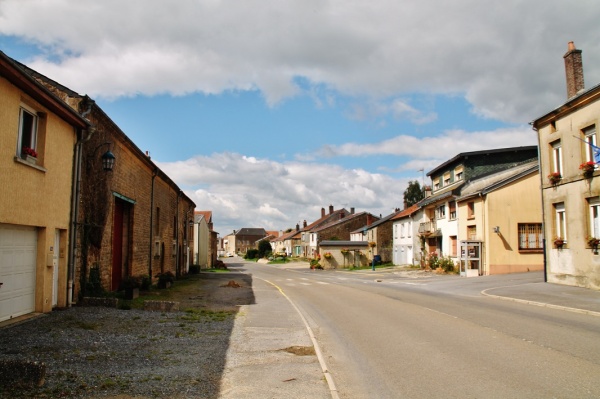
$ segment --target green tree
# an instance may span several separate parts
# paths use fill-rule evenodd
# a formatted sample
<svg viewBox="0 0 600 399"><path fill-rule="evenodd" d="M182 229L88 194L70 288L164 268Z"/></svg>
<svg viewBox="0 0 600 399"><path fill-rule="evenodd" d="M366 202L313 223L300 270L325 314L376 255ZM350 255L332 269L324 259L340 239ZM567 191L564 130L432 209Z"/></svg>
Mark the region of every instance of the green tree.
<svg viewBox="0 0 600 399"><path fill-rule="evenodd" d="M403 194L405 201L408 207L415 204L424 198L424 193L418 181L414 180L408 182L408 186Z"/></svg>
<svg viewBox="0 0 600 399"><path fill-rule="evenodd" d="M266 256L271 253L272 249L270 242L266 240L261 240L258 246L258 258L262 258Z"/></svg>

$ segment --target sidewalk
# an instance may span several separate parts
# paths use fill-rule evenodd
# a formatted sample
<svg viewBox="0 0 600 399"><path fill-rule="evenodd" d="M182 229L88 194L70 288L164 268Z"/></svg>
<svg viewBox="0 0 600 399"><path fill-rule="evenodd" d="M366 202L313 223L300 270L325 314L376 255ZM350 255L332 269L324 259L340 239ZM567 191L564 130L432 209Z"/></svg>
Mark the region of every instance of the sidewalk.
<svg viewBox="0 0 600 399"><path fill-rule="evenodd" d="M600 316L600 291L578 287L568 286L550 283L539 282L495 288L490 288L482 291L483 295L500 299L509 300L534 305L560 309L585 314Z"/></svg>
<svg viewBox="0 0 600 399"><path fill-rule="evenodd" d="M230 346L227 352L225 368L221 384L220 399L249 398L332 398L307 330L296 311L284 296L274 287L261 279L253 279L253 290L256 304L241 306L230 338Z"/></svg>

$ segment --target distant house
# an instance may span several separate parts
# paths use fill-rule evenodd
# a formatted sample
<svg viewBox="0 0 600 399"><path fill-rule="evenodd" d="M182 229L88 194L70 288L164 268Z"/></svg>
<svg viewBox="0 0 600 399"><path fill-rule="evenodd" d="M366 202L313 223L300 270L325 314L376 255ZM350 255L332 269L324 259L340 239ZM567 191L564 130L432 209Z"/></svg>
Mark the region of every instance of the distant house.
<svg viewBox="0 0 600 399"><path fill-rule="evenodd" d="M209 268L213 267L218 256L217 253L217 248L218 242L217 237L218 233L213 230L212 211L194 211L193 246L193 263L198 265L202 268Z"/></svg>
<svg viewBox="0 0 600 399"><path fill-rule="evenodd" d="M267 231L263 228L241 228L232 234L227 237L230 242L228 242L228 247L227 252L245 254L247 250L252 248L256 248L256 242L261 239L268 236Z"/></svg>
<svg viewBox="0 0 600 399"><path fill-rule="evenodd" d="M300 248L295 247L294 254L299 256L308 257L313 257L316 253L316 246L311 245L311 231L324 225L342 218L350 213L354 214L354 208L351 208L350 212L343 208L335 211L333 205L329 205L329 212L326 214L325 208L321 208L321 217L313 222L307 225L305 220L304 225L300 232ZM297 243L297 237L294 236L295 243Z"/></svg>
<svg viewBox="0 0 600 399"><path fill-rule="evenodd" d="M533 121L533 128L537 133L540 152L540 167L542 194L544 235L546 239L545 251L546 257L546 275L548 282L600 290L600 256L598 250L600 239L600 172L593 146L600 146L598 139L598 127L600 123L600 84L585 90L583 77L582 52L571 41L564 57L567 81L567 98L566 102Z"/></svg>
<svg viewBox="0 0 600 399"><path fill-rule="evenodd" d="M421 259L420 253L421 249L419 234L419 225L422 218L423 211L417 203L398 213L391 219L393 223L393 263L396 265L414 265L419 263Z"/></svg>
<svg viewBox="0 0 600 399"><path fill-rule="evenodd" d="M0 196L0 321L34 312L41 313L49 312L56 307L70 306L72 296L71 287L74 278L75 268L70 260L74 255L69 245L73 233L74 217L71 210L75 187L73 179L74 165L81 141L91 133L91 124L27 73L21 65L0 51L0 184L2 192Z"/></svg>
<svg viewBox="0 0 600 399"><path fill-rule="evenodd" d="M347 215L342 214L340 219L310 230L309 251L313 254L320 254L319 246L322 241L350 241L350 233L362 226L367 225L369 220L377 220L379 219L366 212L360 212Z"/></svg>
<svg viewBox="0 0 600 399"><path fill-rule="evenodd" d="M393 218L401 212L397 209L396 211L366 226L366 239L368 242L373 256L379 255L381 262L387 263L393 261Z"/></svg>

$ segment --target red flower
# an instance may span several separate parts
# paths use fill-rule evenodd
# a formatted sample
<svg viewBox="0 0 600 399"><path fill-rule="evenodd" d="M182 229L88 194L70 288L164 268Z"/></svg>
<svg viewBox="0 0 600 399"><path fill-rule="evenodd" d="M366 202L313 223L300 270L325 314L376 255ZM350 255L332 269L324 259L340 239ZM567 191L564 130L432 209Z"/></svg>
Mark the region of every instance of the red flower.
<svg viewBox="0 0 600 399"><path fill-rule="evenodd" d="M22 150L22 154L34 157L35 158L37 158L38 155L36 151L33 149L29 147L24 147Z"/></svg>

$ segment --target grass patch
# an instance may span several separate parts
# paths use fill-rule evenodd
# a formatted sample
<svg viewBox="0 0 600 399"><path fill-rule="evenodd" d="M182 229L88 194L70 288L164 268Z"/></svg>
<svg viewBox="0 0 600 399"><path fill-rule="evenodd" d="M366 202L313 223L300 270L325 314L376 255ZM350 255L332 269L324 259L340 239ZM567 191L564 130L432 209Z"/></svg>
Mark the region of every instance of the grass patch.
<svg viewBox="0 0 600 399"><path fill-rule="evenodd" d="M216 269L212 268L214 269L207 269L203 270L203 272L216 273L228 273L231 271L224 269Z"/></svg>
<svg viewBox="0 0 600 399"><path fill-rule="evenodd" d="M233 316L236 312L228 311L214 311L203 309L186 309L185 314L178 319L189 322L198 322L210 320L213 321L224 321L228 319Z"/></svg>

